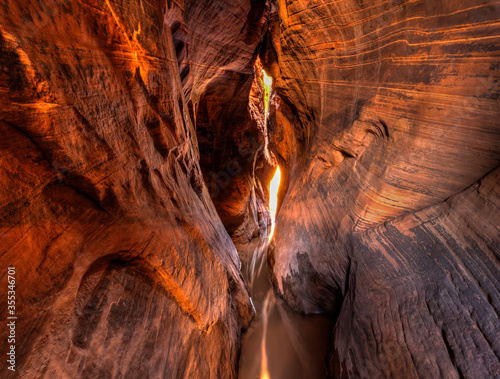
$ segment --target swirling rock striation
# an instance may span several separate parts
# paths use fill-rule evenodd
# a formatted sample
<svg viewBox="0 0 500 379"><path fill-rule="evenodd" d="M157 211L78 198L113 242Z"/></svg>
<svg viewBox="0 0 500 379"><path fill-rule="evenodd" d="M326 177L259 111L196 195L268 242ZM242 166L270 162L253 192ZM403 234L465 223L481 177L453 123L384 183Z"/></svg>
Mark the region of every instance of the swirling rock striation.
<svg viewBox="0 0 500 379"><path fill-rule="evenodd" d="M0 236L0 267L17 267L17 375L23 377L236 377L241 332L250 324L253 311L234 244L242 251L267 230L266 201L273 156L280 164L283 173L278 222L270 255L276 292L297 312L327 314L334 322L326 368L331 377L493 377L500 374L499 317L500 237L499 186L500 142L498 1L361 1L249 0L245 1L131 0L50 0L38 3L5 0L0 7ZM268 123L263 122L262 90L253 72L257 56L275 80ZM8 348L3 328L0 345L2 353Z"/></svg>
<svg viewBox="0 0 500 379"><path fill-rule="evenodd" d="M328 373L335 377L486 377L500 374L498 345L494 336L500 332L498 312L500 266L499 262L500 220L498 208L498 167L500 163L499 50L500 5L494 1L383 1L335 1L277 1L263 55L264 64L276 81L270 128L271 147L283 167L285 179L271 259L276 290L297 312L324 313L337 320L332 339Z"/></svg>

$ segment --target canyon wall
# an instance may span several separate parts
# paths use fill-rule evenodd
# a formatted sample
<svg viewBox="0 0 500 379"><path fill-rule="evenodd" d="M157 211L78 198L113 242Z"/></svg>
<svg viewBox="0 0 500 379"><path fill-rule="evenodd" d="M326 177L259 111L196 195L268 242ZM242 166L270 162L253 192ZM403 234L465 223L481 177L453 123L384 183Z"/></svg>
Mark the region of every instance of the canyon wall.
<svg viewBox="0 0 500 379"><path fill-rule="evenodd" d="M7 266L16 267L16 373L11 376L28 378L99 377L236 377L241 331L248 326L254 313L240 270L238 254L218 215L203 180L195 119L199 106L209 99L212 115L232 102L235 93L245 100L243 108L247 106L256 52L267 26L267 8L262 1L217 1L125 0L81 1L53 0L38 2L5 0L0 6L0 93L1 157L0 212L2 321L6 318ZM0 348L4 359L9 347L6 328L1 327ZM6 361L1 359L2 377L9 377Z"/></svg>
<svg viewBox="0 0 500 379"><path fill-rule="evenodd" d="M247 263L256 242L268 233L267 190L275 158L283 173L277 224L269 254L275 291L290 308L301 314L321 314L334 321L326 367L329 377L493 377L500 374L499 316L500 300L500 176L499 37L500 3L493 1L407 1L203 0L4 1L0 6L0 278L2 298L7 296L7 267L16 267L16 371L11 377L201 377L236 377L242 332L250 325L254 312L241 272L236 247ZM264 117L262 83L254 80L254 67L258 54L265 70L275 79L267 125ZM0 329L1 355L8 353L7 329ZM9 376L6 361L1 362L2 375ZM7 305L2 300L1 319L7 316Z"/></svg>
<svg viewBox="0 0 500 379"><path fill-rule="evenodd" d="M265 68L276 78L270 125L271 146L285 174L281 202L270 260L273 267L273 281L280 296L298 312L326 314L335 319L328 368L332 377L493 377L500 374L499 316L500 240L499 184L500 144L499 30L500 4L494 1L334 1L279 0L271 17L270 31L262 55Z"/></svg>

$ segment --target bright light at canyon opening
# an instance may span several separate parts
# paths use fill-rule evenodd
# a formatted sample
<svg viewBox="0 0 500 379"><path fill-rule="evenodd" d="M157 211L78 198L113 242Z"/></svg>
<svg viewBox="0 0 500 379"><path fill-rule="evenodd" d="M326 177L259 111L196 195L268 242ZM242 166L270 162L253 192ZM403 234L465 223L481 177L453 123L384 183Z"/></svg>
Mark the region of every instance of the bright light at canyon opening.
<svg viewBox="0 0 500 379"><path fill-rule="evenodd" d="M264 111L265 118L267 121L267 117L269 105L270 95L272 87L273 81L272 77L270 76L262 69L263 80L262 81L264 88L264 105L265 109Z"/></svg>
<svg viewBox="0 0 500 379"><path fill-rule="evenodd" d="M280 183L281 175L280 168L278 164L275 174L272 179L270 184L269 199L269 208L271 216L271 223L272 221L271 231L269 235L269 241L272 237L275 229L276 214L278 202L278 192Z"/></svg>

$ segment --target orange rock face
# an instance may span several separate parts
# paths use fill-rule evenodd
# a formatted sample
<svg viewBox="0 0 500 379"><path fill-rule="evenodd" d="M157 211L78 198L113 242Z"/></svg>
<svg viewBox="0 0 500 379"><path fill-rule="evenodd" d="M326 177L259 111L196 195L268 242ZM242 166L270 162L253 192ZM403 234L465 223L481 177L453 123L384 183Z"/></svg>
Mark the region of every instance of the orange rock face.
<svg viewBox="0 0 500 379"><path fill-rule="evenodd" d="M237 253L215 210L199 166L199 150L192 116L209 89L224 83L228 92L236 87L239 77L251 77L255 51L265 31L265 6L255 10L255 2L211 1L57 1L5 1L0 8L0 94L1 154L0 215L2 296L6 295L7 266L15 266L17 282L16 372L24 377L235 377L241 329L249 325L254 311L240 273ZM7 339L2 326L1 353L7 352ZM7 370L3 359L1 377L9 377ZM230 101L231 97L223 94L219 102Z"/></svg>
<svg viewBox="0 0 500 379"><path fill-rule="evenodd" d="M239 250L243 264L251 265L252 254L269 231L268 190L275 158L282 170L278 217L269 257L274 287L288 313L274 335L292 334L286 340L315 346L321 359L309 359L315 376L346 377L494 377L500 375L500 283L500 206L499 5L493 1L432 1L178 0L50 0L39 2L5 0L0 7L0 272L2 305L7 296L8 267L15 267L15 373L2 360L0 377L229 378L237 376L242 331L250 325L254 311L240 268ZM328 353L310 342L317 330L287 308L302 314L319 314L328 317L320 345L329 343ZM270 111L266 121L264 100L258 60L273 78ZM9 351L8 328L0 328L0 352L4 358ZM1 307L3 323L9 308ZM298 346L312 356L316 350Z"/></svg>
<svg viewBox="0 0 500 379"><path fill-rule="evenodd" d="M498 210L498 171L494 171L500 162L499 52L498 5L494 2L438 2L406 1L372 2L278 1L265 56L277 82L271 131L272 146L288 176L277 225L272 260L275 286L283 298L299 312L328 314L338 319L332 337L329 371L334 377L460 377L488 377L500 374L498 336L500 214Z"/></svg>

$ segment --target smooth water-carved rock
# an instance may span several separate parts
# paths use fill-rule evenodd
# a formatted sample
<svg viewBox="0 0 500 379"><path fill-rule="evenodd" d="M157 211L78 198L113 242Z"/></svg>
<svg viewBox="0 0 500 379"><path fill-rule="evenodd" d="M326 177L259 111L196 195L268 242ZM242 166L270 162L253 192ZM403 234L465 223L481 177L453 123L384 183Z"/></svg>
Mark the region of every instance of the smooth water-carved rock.
<svg viewBox="0 0 500 379"><path fill-rule="evenodd" d="M337 377L493 377L500 374L499 318L500 236L499 187L500 141L498 5L491 1L390 1L386 2L277 0L213 1L127 0L81 1L56 0L40 2L6 1L0 7L0 278L6 278L8 266L16 266L16 374L2 369L2 375L26 377L236 377L242 332L249 326L254 313L235 245L247 264L257 240L265 238L268 229L267 189L276 159L282 170L278 220L270 253L273 283L286 311L273 335L286 334L296 354L280 357L281 373ZM300 352L312 341L299 333L319 332L300 316L305 313L325 322L322 345L330 338L328 355L322 348L308 361ZM258 61L273 79L270 113L266 116ZM8 350L5 328L0 333L1 354ZM289 356L301 363L296 370L283 364ZM321 361L327 355L325 372Z"/></svg>
<svg viewBox="0 0 500 379"><path fill-rule="evenodd" d="M0 86L1 160L0 211L2 279L7 266L17 267L17 373L22 377L232 377L236 376L241 331L249 325L254 312L239 270L238 255L214 208L199 165L199 152L192 112L214 83L224 82L228 90L238 87L238 77L251 77L255 52L265 30L265 7L254 1L193 2L151 1L60 1L37 2L7 1L0 7ZM213 107L221 108L232 98L222 96ZM1 352L6 352L5 331L2 327Z"/></svg>
<svg viewBox="0 0 500 379"><path fill-rule="evenodd" d="M499 9L493 1L480 4L472 2L375 2L369 5L351 1L329 2L278 1L264 62L277 78L274 115L271 121L271 144L288 178L277 225L272 258L274 282L282 297L297 311L328 314L337 321L332 338L329 374L336 377L410 376L477 377L499 375L498 347L493 336L499 333L498 314L499 241L498 174L492 171L500 164L500 119L497 54L500 44L496 25Z"/></svg>

